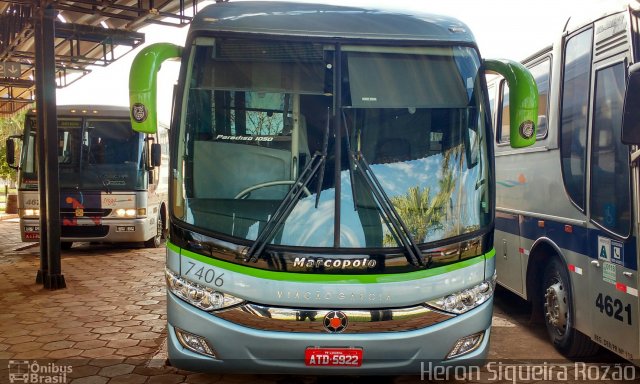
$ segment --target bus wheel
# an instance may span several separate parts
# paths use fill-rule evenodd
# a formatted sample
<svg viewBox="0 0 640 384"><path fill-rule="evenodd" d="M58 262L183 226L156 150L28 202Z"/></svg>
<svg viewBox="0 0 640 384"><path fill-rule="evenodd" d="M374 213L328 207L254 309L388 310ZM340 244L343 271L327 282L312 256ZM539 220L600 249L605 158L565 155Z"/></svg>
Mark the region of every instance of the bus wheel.
<svg viewBox="0 0 640 384"><path fill-rule="evenodd" d="M60 248L63 250L68 250L72 247L73 243L74 242L61 242L60 244Z"/></svg>
<svg viewBox="0 0 640 384"><path fill-rule="evenodd" d="M156 226L156 233L153 237L144 242L145 247L150 248L156 248L160 247L163 234L164 230L164 224L162 219L162 215L159 213L156 220L157 225Z"/></svg>
<svg viewBox="0 0 640 384"><path fill-rule="evenodd" d="M544 308L545 322L549 337L556 348L567 357L577 357L593 355L598 350L598 346L594 343L586 336L575 329L574 324L572 307L573 303L570 288L570 283L567 271L563 266L561 262L555 259L551 259L544 272L543 281Z"/></svg>

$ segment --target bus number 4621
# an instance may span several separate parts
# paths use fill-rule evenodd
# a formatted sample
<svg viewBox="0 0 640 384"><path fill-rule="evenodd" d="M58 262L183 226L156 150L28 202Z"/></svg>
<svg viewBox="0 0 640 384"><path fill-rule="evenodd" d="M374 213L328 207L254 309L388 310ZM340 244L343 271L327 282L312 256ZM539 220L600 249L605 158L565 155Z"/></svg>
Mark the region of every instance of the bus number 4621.
<svg viewBox="0 0 640 384"><path fill-rule="evenodd" d="M609 317L612 317L617 320L624 322L626 316L626 322L630 325L632 324L631 315L631 304L624 305L621 300L617 299L613 299L612 297L607 295L605 296L601 293L599 293L596 299L595 305L599 308L600 312L605 314Z"/></svg>

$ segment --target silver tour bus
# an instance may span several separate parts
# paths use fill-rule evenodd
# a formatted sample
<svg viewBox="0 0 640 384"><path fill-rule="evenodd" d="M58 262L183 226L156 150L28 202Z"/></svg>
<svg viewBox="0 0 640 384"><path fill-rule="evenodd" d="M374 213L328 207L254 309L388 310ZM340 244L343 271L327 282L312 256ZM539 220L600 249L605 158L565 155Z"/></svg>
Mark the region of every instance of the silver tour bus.
<svg viewBox="0 0 640 384"><path fill-rule="evenodd" d="M143 134L132 130L127 107L100 105L59 105L57 109L58 156L60 200L61 244L62 249L69 249L74 242L143 242L148 247L159 247L167 227L168 179L168 127L161 127L152 134ZM36 130L37 120L34 109L26 114L23 134L8 139L7 144L9 164L18 168L18 203L21 237L24 242L36 242L40 239L39 222L39 201L37 163L39 156L36 150ZM22 145L19 159L15 159L16 141Z"/></svg>
<svg viewBox="0 0 640 384"><path fill-rule="evenodd" d="M470 30L461 22L450 17L348 7L282 2L240 2L215 3L201 10L192 20L185 47L161 43L143 49L134 60L130 75L131 116L134 129L152 133L156 128L156 73L164 60L175 58L182 62L173 105L170 171L170 229L166 265L169 360L175 366L189 370L279 373L417 373L425 362L456 365L483 358L487 352L492 313L495 255L493 250L494 196L493 146L485 74L489 70L509 75L513 91L513 146L525 146L534 141L538 94L532 77L524 67L511 61L482 60Z"/></svg>

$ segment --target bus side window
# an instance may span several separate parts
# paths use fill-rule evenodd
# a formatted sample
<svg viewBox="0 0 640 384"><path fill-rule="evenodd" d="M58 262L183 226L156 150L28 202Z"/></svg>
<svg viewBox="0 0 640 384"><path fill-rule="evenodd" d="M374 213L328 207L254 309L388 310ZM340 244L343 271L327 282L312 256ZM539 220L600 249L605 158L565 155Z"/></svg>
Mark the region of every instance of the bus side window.
<svg viewBox="0 0 640 384"><path fill-rule="evenodd" d="M497 124L497 130L496 136L499 143L504 144L508 144L510 140L510 120L509 97L509 88L507 82L503 79L500 84L501 89L501 93L500 118Z"/></svg>
<svg viewBox="0 0 640 384"><path fill-rule="evenodd" d="M563 179L567 192L572 200L581 210L585 210L586 150L590 80L592 41L593 32L591 28L567 39L565 47L562 92L561 98L560 135L560 148Z"/></svg>
<svg viewBox="0 0 640 384"><path fill-rule="evenodd" d="M625 83L625 69L623 63L618 64L596 71L596 89L594 105L594 115L592 149L591 186L591 196L590 203L593 220L604 227L623 237L627 237L631 228L630 177L628 147L622 143L620 136L621 130L624 91Z"/></svg>

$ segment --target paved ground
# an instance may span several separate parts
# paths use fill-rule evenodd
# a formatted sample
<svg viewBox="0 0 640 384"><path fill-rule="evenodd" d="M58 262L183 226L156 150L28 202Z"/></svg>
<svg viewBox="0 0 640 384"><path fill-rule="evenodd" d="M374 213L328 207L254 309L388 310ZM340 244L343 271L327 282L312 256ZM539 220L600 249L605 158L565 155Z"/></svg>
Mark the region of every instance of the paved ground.
<svg viewBox="0 0 640 384"><path fill-rule="evenodd" d="M302 376L208 375L176 370L165 365L163 344L166 334L165 293L163 274L164 249L149 250L133 245L116 247L81 243L62 253L62 266L67 285L66 289L49 291L34 283L39 263L39 248L20 242L17 220L0 217L0 383L10 382L10 373L25 372L29 363L40 369L41 383L59 376L58 382L75 383L148 383L152 384L173 383L315 383L370 382L405 383L422 382L422 377L345 378ZM543 331L529 323L529 308L512 295L503 291L496 296L496 307L489 355L491 359L508 361L512 364L547 361L570 366L570 378L575 370L574 363L563 359L547 342ZM542 382L538 380L513 381L506 371L495 365L495 372L487 369L461 382ZM621 363L619 359L603 353L598 361ZM505 373L497 381L496 372Z"/></svg>

